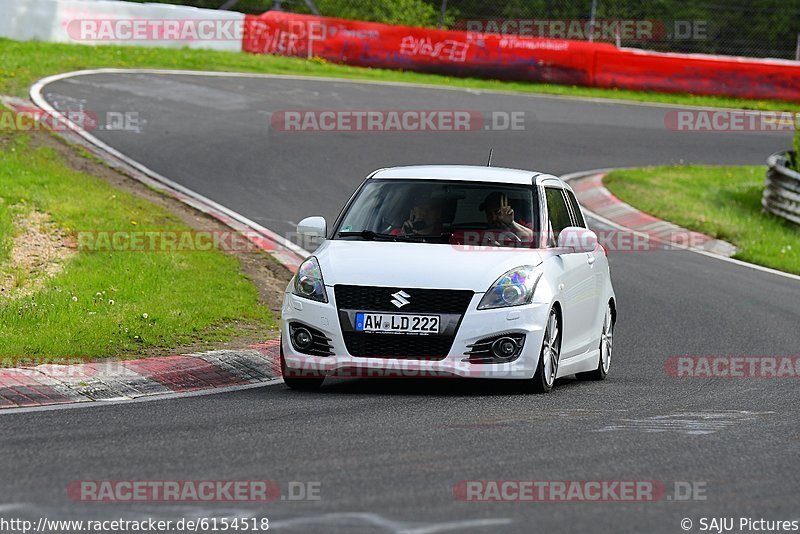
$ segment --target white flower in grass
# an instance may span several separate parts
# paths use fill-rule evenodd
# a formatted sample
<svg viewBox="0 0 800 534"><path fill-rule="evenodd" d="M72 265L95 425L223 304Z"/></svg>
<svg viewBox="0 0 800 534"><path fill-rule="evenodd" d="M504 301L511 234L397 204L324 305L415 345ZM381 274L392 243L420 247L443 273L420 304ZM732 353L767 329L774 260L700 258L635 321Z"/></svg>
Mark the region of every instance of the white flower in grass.
<svg viewBox="0 0 800 534"><path fill-rule="evenodd" d="M108 304L113 306L115 302L113 299L109 299Z"/></svg>
<svg viewBox="0 0 800 534"><path fill-rule="evenodd" d="M77 302L78 301L78 297L73 295L71 298L71 299L73 302Z"/></svg>
<svg viewBox="0 0 800 534"><path fill-rule="evenodd" d="M143 319L148 319L149 315L147 313L143 313L142 316Z"/></svg>

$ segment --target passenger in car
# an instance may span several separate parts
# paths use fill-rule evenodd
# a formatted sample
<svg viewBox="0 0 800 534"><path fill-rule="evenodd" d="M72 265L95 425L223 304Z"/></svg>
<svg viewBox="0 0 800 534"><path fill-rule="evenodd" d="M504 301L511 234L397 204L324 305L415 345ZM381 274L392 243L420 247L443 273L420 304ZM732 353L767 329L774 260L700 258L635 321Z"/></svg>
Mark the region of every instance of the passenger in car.
<svg viewBox="0 0 800 534"><path fill-rule="evenodd" d="M479 209L485 212L489 229L493 230L510 231L522 242L530 243L534 237L534 233L529 222L516 220L514 210L511 206L507 194L495 191L489 194L481 205Z"/></svg>

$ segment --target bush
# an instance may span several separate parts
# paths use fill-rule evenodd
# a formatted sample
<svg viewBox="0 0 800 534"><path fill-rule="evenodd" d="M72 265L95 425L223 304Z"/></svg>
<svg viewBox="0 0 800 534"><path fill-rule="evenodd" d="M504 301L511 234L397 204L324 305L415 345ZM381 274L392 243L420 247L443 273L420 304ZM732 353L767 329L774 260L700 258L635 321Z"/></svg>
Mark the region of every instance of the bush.
<svg viewBox="0 0 800 534"><path fill-rule="evenodd" d="M349 19L403 25L425 27L437 27L439 14L436 8L423 0L390 0L355 2L351 0L316 0L315 3L321 14L326 16Z"/></svg>
<svg viewBox="0 0 800 534"><path fill-rule="evenodd" d="M439 27L439 1L423 0L314 0L314 4L322 16L403 25L425 27ZM270 10L274 5L274 0L239 0L231 8L232 10L251 14L260 14ZM160 3L186 5L203 8L216 9L225 3L225 0L156 0ZM282 0L282 9L286 11L309 14L310 10L302 0ZM453 13L448 13L445 19L446 27L454 23ZM128 0L136 2L149 2L154 0Z"/></svg>

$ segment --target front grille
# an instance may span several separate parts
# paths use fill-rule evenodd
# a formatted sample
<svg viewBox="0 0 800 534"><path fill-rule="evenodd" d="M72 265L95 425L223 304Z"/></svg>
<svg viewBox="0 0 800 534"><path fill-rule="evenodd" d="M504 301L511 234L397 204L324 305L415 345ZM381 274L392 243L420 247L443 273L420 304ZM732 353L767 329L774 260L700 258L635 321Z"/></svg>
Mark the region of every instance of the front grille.
<svg viewBox="0 0 800 534"><path fill-rule="evenodd" d="M400 312L405 313L464 314L474 294L471 290L460 290L416 289L364 286L335 285L334 292L338 308L342 310ZM403 291L409 295L408 300L409 304L399 309L390 302L395 298L391 295L399 291Z"/></svg>
<svg viewBox="0 0 800 534"><path fill-rule="evenodd" d="M459 324L475 293L468 290L448 290L384 287L335 285L334 290L344 341L349 353L358 357L441 360L447 356L452 346ZM352 319L358 311L410 314L432 314L440 316L442 329L440 335L387 334L355 332ZM409 303L399 308L390 302L395 298L393 294L401 291L405 292Z"/></svg>
<svg viewBox="0 0 800 534"><path fill-rule="evenodd" d="M440 360L445 358L449 352L453 342L453 336L436 336L430 335L424 336L396 334L367 334L356 332L344 332L344 340L349 353L353 356L362 357L432 360Z"/></svg>

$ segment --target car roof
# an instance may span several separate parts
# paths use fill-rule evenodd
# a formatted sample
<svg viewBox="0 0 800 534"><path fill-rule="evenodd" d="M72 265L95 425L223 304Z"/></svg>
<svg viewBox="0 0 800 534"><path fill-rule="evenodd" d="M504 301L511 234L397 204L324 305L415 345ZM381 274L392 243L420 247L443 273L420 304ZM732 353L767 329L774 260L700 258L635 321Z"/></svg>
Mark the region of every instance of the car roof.
<svg viewBox="0 0 800 534"><path fill-rule="evenodd" d="M387 168L376 171L370 178L377 179L414 179L466 181L503 183L528 185L546 182L566 186L560 179L552 175L534 171L496 167L459 165L418 165Z"/></svg>

